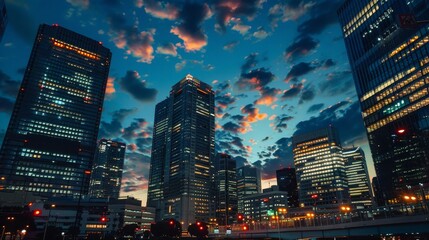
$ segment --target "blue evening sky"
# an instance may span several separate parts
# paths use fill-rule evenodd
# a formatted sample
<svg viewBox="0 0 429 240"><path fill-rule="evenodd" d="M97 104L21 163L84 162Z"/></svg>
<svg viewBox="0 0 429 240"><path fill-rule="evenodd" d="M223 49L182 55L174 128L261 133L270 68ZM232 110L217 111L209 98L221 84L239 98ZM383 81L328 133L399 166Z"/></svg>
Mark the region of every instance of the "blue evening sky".
<svg viewBox="0 0 429 240"><path fill-rule="evenodd" d="M2 141L10 116L18 87L22 79L39 23L57 24L101 42L112 51L113 55L99 136L126 142L128 147L122 185L122 195L130 195L146 201L146 195L155 104L168 96L171 86L189 74L204 82L211 84L216 92L216 150L229 153L237 159L239 165L252 164L261 167L265 187L275 184L275 170L284 167L293 166L291 139L293 134L312 130L332 124L339 130L343 146L362 146L366 154L371 177L374 176L373 166L340 27L335 13L342 0L222 0L200 1L110 0L6 0L9 22L4 36L0 44L0 141Z"/></svg>

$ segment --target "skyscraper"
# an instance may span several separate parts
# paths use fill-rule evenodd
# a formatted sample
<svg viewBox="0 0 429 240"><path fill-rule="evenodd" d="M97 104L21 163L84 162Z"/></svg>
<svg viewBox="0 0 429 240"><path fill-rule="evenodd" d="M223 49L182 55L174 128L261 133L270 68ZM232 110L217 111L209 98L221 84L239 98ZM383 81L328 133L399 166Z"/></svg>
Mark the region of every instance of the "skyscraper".
<svg viewBox="0 0 429 240"><path fill-rule="evenodd" d="M11 190L23 190L49 196L56 195L77 195L88 191L90 170L92 166L107 80L110 66L111 52L100 43L89 38L57 25L50 26L43 24L39 28L4 140L0 154L0 175L6 179L6 189Z"/></svg>
<svg viewBox="0 0 429 240"><path fill-rule="evenodd" d="M380 187L388 201L394 202L400 198L408 185L413 186L429 182L429 98L428 92L429 80L429 33L428 24L416 24L407 28L401 28L397 20L399 15L404 13L413 14L416 20L427 20L429 15L428 2L423 0L411 0L407 1L397 0L347 0L338 10L339 19L341 25L359 100Z"/></svg>
<svg viewBox="0 0 429 240"><path fill-rule="evenodd" d="M98 144L98 146L95 155L90 184L90 196L98 198L119 198L122 176L122 172L124 163L124 159L126 147L125 143L117 142L110 140L105 139L101 139Z"/></svg>
<svg viewBox="0 0 429 240"><path fill-rule="evenodd" d="M288 167L290 168L285 168L277 170L276 173L277 184L279 188L280 191L286 191L288 194L288 203L290 207L299 207L298 192L297 186L296 173L295 168L292 168Z"/></svg>
<svg viewBox="0 0 429 240"><path fill-rule="evenodd" d="M243 214L244 210L244 197L254 194L261 193L261 176L260 169L250 165L246 165L237 169L237 185L238 207L238 212Z"/></svg>
<svg viewBox="0 0 429 240"><path fill-rule="evenodd" d="M237 214L237 190L236 167L236 162L230 155L223 153L218 153L216 156L214 165L215 167L215 179L216 201L216 218L219 225L227 225L232 224Z"/></svg>
<svg viewBox="0 0 429 240"><path fill-rule="evenodd" d="M214 110L214 92L210 86L188 74L186 77L173 86L168 98L156 105L152 151L148 195L148 206L157 208L157 219L173 218L181 222L186 226L198 220L203 221L209 221L211 202L214 196L210 196L213 184L214 138L215 125Z"/></svg>
<svg viewBox="0 0 429 240"><path fill-rule="evenodd" d="M6 6L4 0L0 0L0 41L1 41L6 28L7 22L7 13Z"/></svg>
<svg viewBox="0 0 429 240"><path fill-rule="evenodd" d="M352 147L350 148L343 148L343 156L345 160L345 165L349 191L351 204L359 209L371 207L373 204L373 198L371 189L371 185L367 169L365 157L363 150L359 147Z"/></svg>
<svg viewBox="0 0 429 240"><path fill-rule="evenodd" d="M342 154L339 138L334 128L330 125L329 127L302 134L294 135L292 141L299 197L300 203L305 206L313 206L319 210L323 209L328 210L338 211L340 204L349 202L347 187L347 182L345 168L345 163Z"/></svg>

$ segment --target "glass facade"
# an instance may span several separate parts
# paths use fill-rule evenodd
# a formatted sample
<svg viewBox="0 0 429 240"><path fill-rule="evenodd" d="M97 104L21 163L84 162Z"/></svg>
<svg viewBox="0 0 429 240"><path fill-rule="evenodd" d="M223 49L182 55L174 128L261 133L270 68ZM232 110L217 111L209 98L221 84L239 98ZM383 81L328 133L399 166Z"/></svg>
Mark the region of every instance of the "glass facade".
<svg viewBox="0 0 429 240"><path fill-rule="evenodd" d="M343 154L346 164L346 172L351 203L354 207L358 209L369 208L373 205L373 199L369 177L367 169L366 164L365 156L363 150L359 147L354 147L350 148L343 148Z"/></svg>
<svg viewBox="0 0 429 240"><path fill-rule="evenodd" d="M277 170L276 173L277 184L279 188L280 191L286 191L288 194L288 201L289 207L299 207L298 193L297 186L296 173L295 168L282 168L284 169Z"/></svg>
<svg viewBox="0 0 429 240"><path fill-rule="evenodd" d="M76 195L88 192L90 170L92 166L105 91L110 66L111 52L96 41L56 25L50 26L42 24L39 28L9 124L0 153L0 176L5 177L6 190L21 190L49 196L56 195Z"/></svg>
<svg viewBox="0 0 429 240"><path fill-rule="evenodd" d="M222 153L217 153L215 161L215 178L216 200L216 217L218 225L227 225L232 224L235 219L237 215L237 190L236 167L236 161L232 159L230 155Z"/></svg>
<svg viewBox="0 0 429 240"><path fill-rule="evenodd" d="M347 181L345 167L345 162L342 154L342 150L338 136L333 127L330 126L326 128L310 132L293 136L293 149L299 197L299 200L302 207L309 206L313 206L319 210L338 211L340 204L349 202L349 198Z"/></svg>
<svg viewBox="0 0 429 240"><path fill-rule="evenodd" d="M215 128L214 105L214 93L211 86L189 75L173 86L167 99L157 104L156 109L151 162L151 167L149 179L148 200L148 206L157 208L157 218L173 218L181 222L186 226L198 220L209 222L212 201L214 165L214 134Z"/></svg>
<svg viewBox="0 0 429 240"><path fill-rule="evenodd" d="M97 198L119 198L121 185L122 175L126 145L125 143L117 142L111 140L101 139L98 144L98 147L95 154L94 163L92 168L92 172L90 184L90 196Z"/></svg>
<svg viewBox="0 0 429 240"><path fill-rule="evenodd" d="M427 0L347 0L338 11L340 21L360 103L380 188L387 201L391 203L398 201L408 185L413 186L429 182L429 99L428 95L429 77L429 24L416 25L410 29L400 28L397 18L399 14L412 14L418 20L428 19L429 11Z"/></svg>
<svg viewBox="0 0 429 240"><path fill-rule="evenodd" d="M238 207L238 212L243 214L244 210L244 197L254 194L261 193L261 176L260 169L249 165L246 165L237 169L237 185Z"/></svg>

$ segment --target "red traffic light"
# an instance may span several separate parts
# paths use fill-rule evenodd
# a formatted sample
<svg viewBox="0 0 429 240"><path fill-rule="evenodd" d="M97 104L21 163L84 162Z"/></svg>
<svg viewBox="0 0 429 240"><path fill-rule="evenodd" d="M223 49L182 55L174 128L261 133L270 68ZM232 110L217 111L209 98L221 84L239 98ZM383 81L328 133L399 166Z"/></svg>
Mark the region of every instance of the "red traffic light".
<svg viewBox="0 0 429 240"><path fill-rule="evenodd" d="M198 229L203 230L204 229L203 226L199 226L201 227Z"/></svg>
<svg viewBox="0 0 429 240"><path fill-rule="evenodd" d="M398 129L397 132L398 134L402 134L405 133L405 129L401 128L402 129Z"/></svg>
<svg viewBox="0 0 429 240"><path fill-rule="evenodd" d="M244 217L242 215L238 215L238 219L242 219Z"/></svg>
<svg viewBox="0 0 429 240"><path fill-rule="evenodd" d="M243 227L244 232L245 231L249 230L248 229L248 228L245 224Z"/></svg>
<svg viewBox="0 0 429 240"><path fill-rule="evenodd" d="M195 223L199 226L201 223L199 222Z"/></svg>
<svg viewBox="0 0 429 240"><path fill-rule="evenodd" d="M171 225L175 224L173 223L175 222L171 220L169 223Z"/></svg>
<svg viewBox="0 0 429 240"><path fill-rule="evenodd" d="M42 213L43 212L39 209L37 209L33 211L33 216L40 216Z"/></svg>
<svg viewBox="0 0 429 240"><path fill-rule="evenodd" d="M100 220L102 222L107 222L108 219L105 217L101 217Z"/></svg>
<svg viewBox="0 0 429 240"><path fill-rule="evenodd" d="M310 198L314 199L318 197L318 195L316 194L314 194L310 196L312 197Z"/></svg>

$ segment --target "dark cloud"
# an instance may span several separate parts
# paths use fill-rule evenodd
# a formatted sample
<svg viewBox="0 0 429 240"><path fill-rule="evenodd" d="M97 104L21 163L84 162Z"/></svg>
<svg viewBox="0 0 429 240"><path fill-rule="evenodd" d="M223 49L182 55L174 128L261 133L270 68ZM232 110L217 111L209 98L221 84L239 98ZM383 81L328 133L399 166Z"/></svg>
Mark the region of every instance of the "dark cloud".
<svg viewBox="0 0 429 240"><path fill-rule="evenodd" d="M302 91L301 98L300 96L299 104L301 104L305 102L313 100L315 96L315 89L312 87L306 87L308 88L304 88Z"/></svg>
<svg viewBox="0 0 429 240"><path fill-rule="evenodd" d="M2 112L11 113L13 109L14 105L14 102L11 100L7 98L5 98L1 96L0 97L0 112Z"/></svg>
<svg viewBox="0 0 429 240"><path fill-rule="evenodd" d="M301 83L297 83L299 84L292 84L292 86L287 90L283 92L282 99L286 99L295 97L296 96L300 93L303 88L303 84Z"/></svg>
<svg viewBox="0 0 429 240"><path fill-rule="evenodd" d="M137 150L141 152L142 153L150 155L151 151L152 142L152 138L150 137L146 137L144 138L139 138L135 139L135 143L137 147Z"/></svg>
<svg viewBox="0 0 429 240"><path fill-rule="evenodd" d="M273 73L272 73L267 69L263 68L259 68L251 71L248 73L243 73L240 78L235 84L239 89L240 90L251 90L249 91L255 90L260 91L265 86L274 80L275 76Z"/></svg>
<svg viewBox="0 0 429 240"><path fill-rule="evenodd" d="M229 93L226 94L222 95L220 95L216 96L215 99L216 102L218 107L223 109L227 109L229 106L230 105L236 102L236 98Z"/></svg>
<svg viewBox="0 0 429 240"><path fill-rule="evenodd" d="M14 97L16 96L21 83L18 81L13 80L6 74L0 70L0 92L4 93L4 94L9 96Z"/></svg>
<svg viewBox="0 0 429 240"><path fill-rule="evenodd" d="M207 37L204 32L202 25L203 21L210 16L211 12L207 4L201 4L197 2L186 2L183 6L179 13L178 18L182 21L179 25L171 29L171 33L176 35L184 41L184 46L187 51L195 51L199 50L204 47L207 43Z"/></svg>
<svg viewBox="0 0 429 240"><path fill-rule="evenodd" d="M292 138L286 138L284 137L275 142L275 146L271 146L267 148L267 151L271 153L272 157L267 158L260 160L259 164L261 168L262 172L262 179L271 179L276 177L276 170L289 166L293 166Z"/></svg>
<svg viewBox="0 0 429 240"><path fill-rule="evenodd" d="M243 144L243 139L237 136L238 135L234 132L224 131L217 131L215 132L216 136L215 148L216 152L221 152L229 154L232 156L247 156L249 155L250 147Z"/></svg>
<svg viewBox="0 0 429 240"><path fill-rule="evenodd" d="M241 126L235 123L230 121L230 122L225 123L222 127L222 128L224 131L228 131L234 133L239 133L241 128Z"/></svg>
<svg viewBox="0 0 429 240"><path fill-rule="evenodd" d="M285 79L286 82L296 82L298 81L297 77L299 77L318 69L323 68L321 69L326 69L335 65L335 63L332 59L328 59L321 62L316 61L310 62L301 62L295 65L293 65L291 69L287 75Z"/></svg>
<svg viewBox="0 0 429 240"><path fill-rule="evenodd" d="M293 117L285 114L281 114L283 115L277 116L275 117L273 125L273 129L278 132L281 133L288 127L287 122L293 119Z"/></svg>
<svg viewBox="0 0 429 240"><path fill-rule="evenodd" d="M121 192L125 193L137 191L147 189L149 176L150 162L150 156L143 154L135 152L127 152L125 156L124 170L122 175Z"/></svg>
<svg viewBox="0 0 429 240"><path fill-rule="evenodd" d="M319 41L316 40L309 36L301 36L297 38L296 38L293 43L286 48L284 55L286 60L290 62L291 62L299 58L308 54L319 46Z"/></svg>
<svg viewBox="0 0 429 240"><path fill-rule="evenodd" d="M310 12L310 18L302 23L298 27L298 32L303 35L314 34L320 34L324 30L330 25L338 22L338 17L336 11L343 2L342 0L327 0L323 1L320 1L314 6Z"/></svg>
<svg viewBox="0 0 429 240"><path fill-rule="evenodd" d="M267 136L260 141L267 141L269 138L269 136Z"/></svg>
<svg viewBox="0 0 429 240"><path fill-rule="evenodd" d="M241 156L236 156L232 158L236 161L236 168L238 168L242 167L246 165L250 165L250 164L247 159Z"/></svg>
<svg viewBox="0 0 429 240"><path fill-rule="evenodd" d="M113 138L118 136L121 135L122 127L122 123L125 119L128 116L136 111L136 109L120 109L112 113L112 119L110 123L103 121L100 123L99 138Z"/></svg>
<svg viewBox="0 0 429 240"><path fill-rule="evenodd" d="M247 73L250 69L255 67L258 62L257 58L258 54L259 53L252 53L245 57L245 62L241 67L241 71L243 74Z"/></svg>
<svg viewBox="0 0 429 240"><path fill-rule="evenodd" d="M332 125L337 128L340 135L340 140L345 144L353 144L357 142L361 142L366 139L365 129L362 118L360 106L358 101L352 103L348 101L342 101L338 103L327 108L320 112L318 116L312 117L308 120L299 122L296 126L297 130L294 134L298 134L308 132L322 128Z"/></svg>
<svg viewBox="0 0 429 240"><path fill-rule="evenodd" d="M179 11L178 7L171 3L165 3L161 1L149 0L145 0L143 4L144 8L146 12L147 13L157 18L164 19L175 20L178 16Z"/></svg>
<svg viewBox="0 0 429 240"><path fill-rule="evenodd" d="M148 123L145 119L141 118L135 118L133 122L131 122L129 126L124 128L122 132L122 138L127 139L125 140L129 141L134 138L138 138L142 137L147 138L151 136L152 134L152 128L148 127Z"/></svg>
<svg viewBox="0 0 429 240"><path fill-rule="evenodd" d="M7 10L8 26L24 41L29 44L33 44L37 31L38 27L38 23L41 23L40 19L33 18L34 14L28 5L25 0L7 1Z"/></svg>
<svg viewBox="0 0 429 240"><path fill-rule="evenodd" d="M130 94L137 100L141 102L151 102L155 100L158 91L155 89L146 87L146 81L142 81L138 72L134 71L127 71L126 75L120 79L119 80L119 84L122 88L124 90Z"/></svg>
<svg viewBox="0 0 429 240"><path fill-rule="evenodd" d="M281 91L280 89L272 88L265 86L260 91L261 97L254 102L255 105L266 105L268 106L273 104L277 99L276 97Z"/></svg>
<svg viewBox="0 0 429 240"><path fill-rule="evenodd" d="M249 18L247 19L252 19L261 7L264 1L262 0L214 0L214 8L217 14L217 25L219 26L216 28L222 32L226 32L226 25L228 25L232 18L236 18L242 16Z"/></svg>
<svg viewBox="0 0 429 240"><path fill-rule="evenodd" d="M225 82L221 83L217 85L216 94L218 94L230 88L231 86L229 82Z"/></svg>
<svg viewBox="0 0 429 240"><path fill-rule="evenodd" d="M235 115L230 118L237 121L241 121L244 120L245 117L242 115Z"/></svg>
<svg viewBox="0 0 429 240"><path fill-rule="evenodd" d="M321 110L324 106L324 104L322 103L318 104L315 104L309 107L309 110L308 108L307 113L310 113L315 112Z"/></svg>
<svg viewBox="0 0 429 240"><path fill-rule="evenodd" d="M353 82L351 71L342 71L338 72L333 72L328 74L326 80L321 83L319 87L322 93L325 93L332 96L333 95L337 95L342 94L352 89L354 85Z"/></svg>

